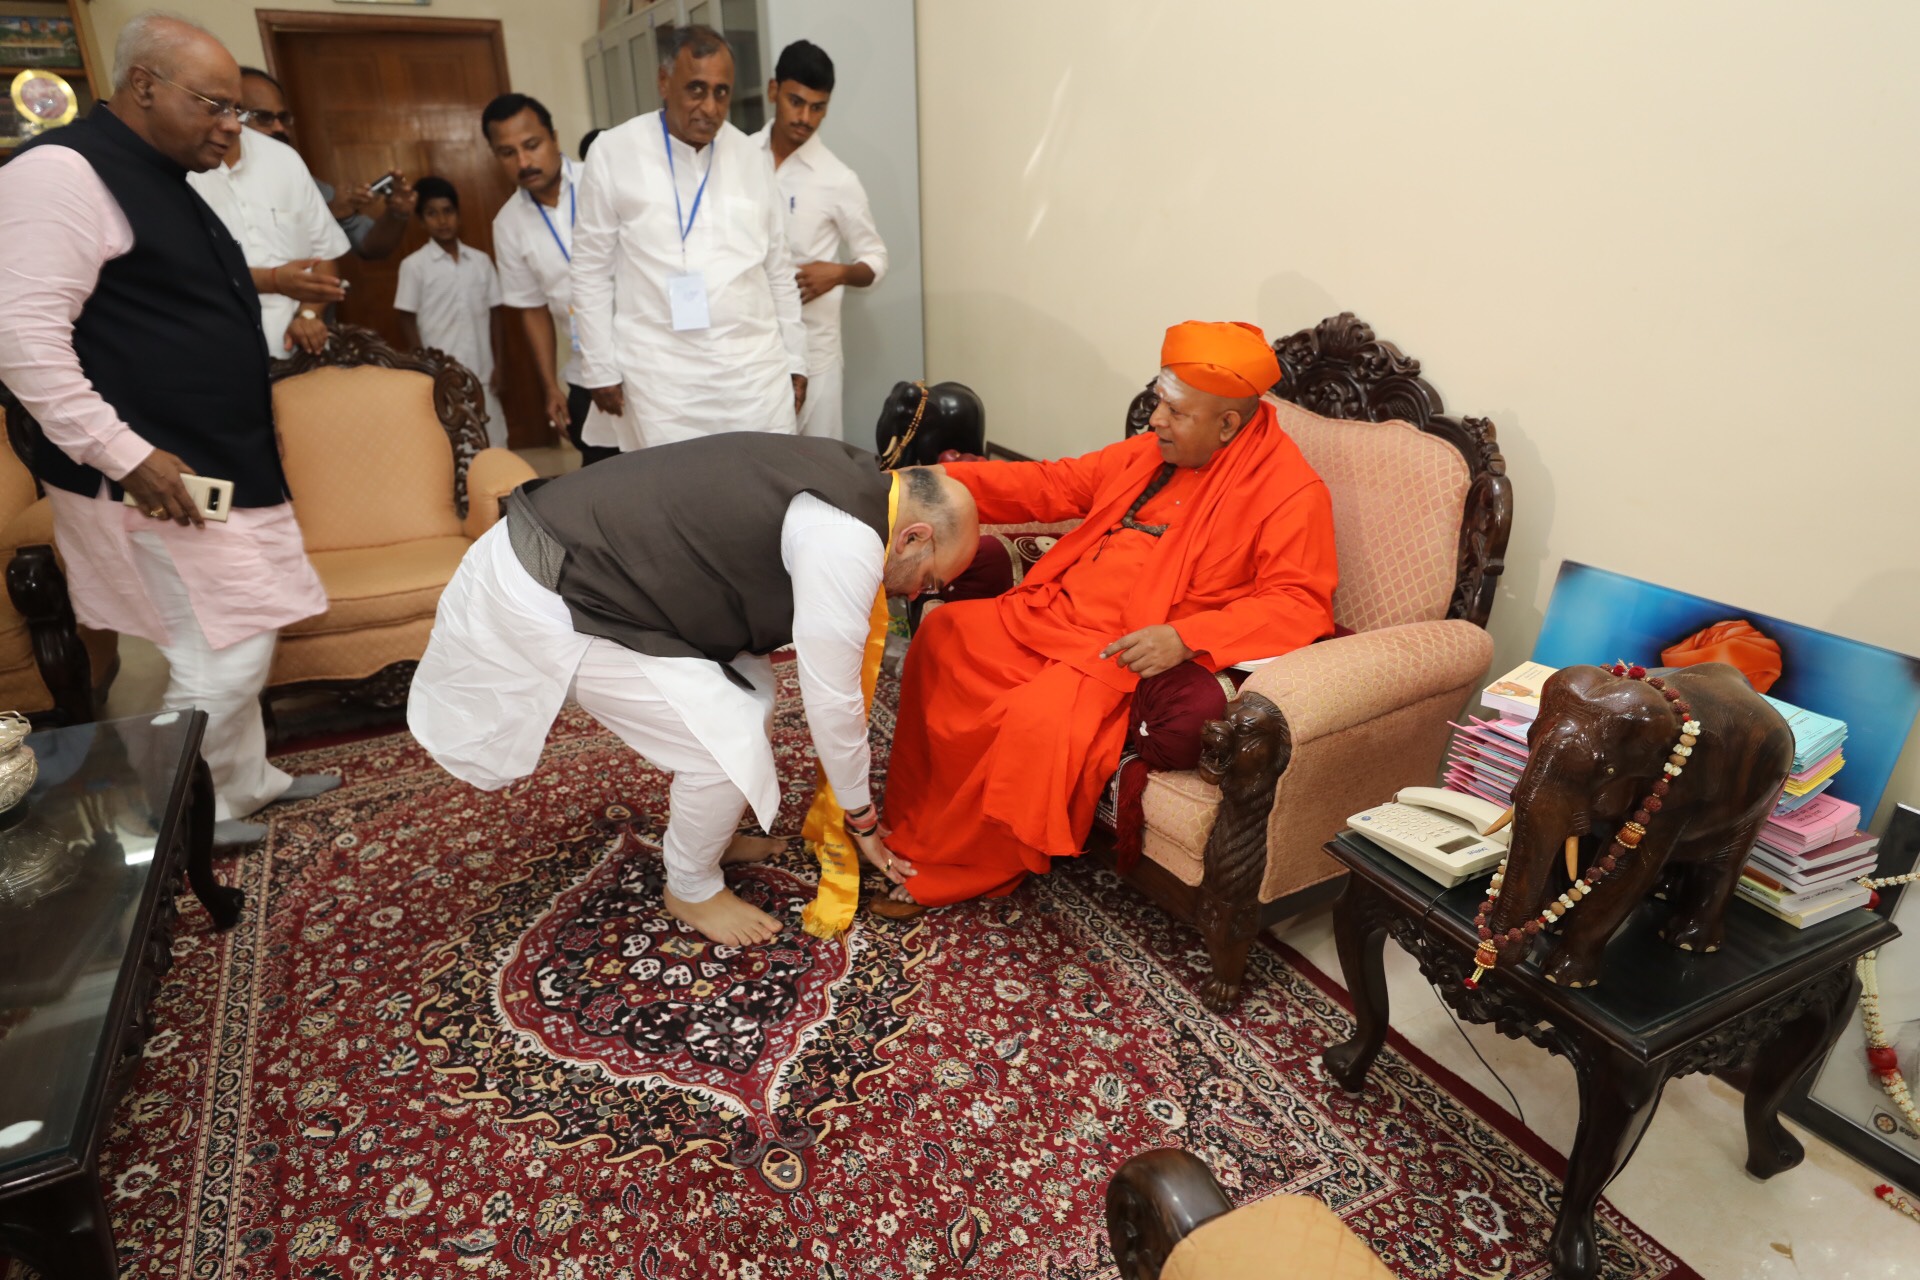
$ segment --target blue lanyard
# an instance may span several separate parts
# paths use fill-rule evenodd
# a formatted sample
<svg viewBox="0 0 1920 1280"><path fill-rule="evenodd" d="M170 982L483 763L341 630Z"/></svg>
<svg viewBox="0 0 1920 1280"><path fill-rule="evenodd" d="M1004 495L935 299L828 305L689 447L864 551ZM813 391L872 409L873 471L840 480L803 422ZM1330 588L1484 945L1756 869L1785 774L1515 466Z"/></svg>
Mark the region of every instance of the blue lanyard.
<svg viewBox="0 0 1920 1280"><path fill-rule="evenodd" d="M694 225L713 165L715 152L710 150L707 168L696 194L690 215L683 213L677 183L666 117L663 109L660 115L663 143L670 172L670 184L673 188L676 202L676 225L679 230L683 259L685 254L686 241ZM709 147L717 148L717 138Z"/></svg>
<svg viewBox="0 0 1920 1280"><path fill-rule="evenodd" d="M543 219L551 236L565 259L570 263L570 253L566 245L559 236L543 204L529 192L528 197L533 203ZM569 226L571 231L577 220L577 185L569 181Z"/></svg>

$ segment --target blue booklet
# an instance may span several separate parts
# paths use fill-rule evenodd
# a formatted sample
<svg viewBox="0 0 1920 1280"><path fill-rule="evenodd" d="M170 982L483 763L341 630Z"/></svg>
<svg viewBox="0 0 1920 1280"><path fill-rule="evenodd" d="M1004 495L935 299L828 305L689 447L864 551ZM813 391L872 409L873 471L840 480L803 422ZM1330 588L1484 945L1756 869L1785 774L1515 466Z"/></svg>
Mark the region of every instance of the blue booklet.
<svg viewBox="0 0 1920 1280"><path fill-rule="evenodd" d="M1761 694L1786 720L1794 733L1795 749L1791 772L1798 774L1804 772L1839 748L1848 736L1848 725L1844 722Z"/></svg>

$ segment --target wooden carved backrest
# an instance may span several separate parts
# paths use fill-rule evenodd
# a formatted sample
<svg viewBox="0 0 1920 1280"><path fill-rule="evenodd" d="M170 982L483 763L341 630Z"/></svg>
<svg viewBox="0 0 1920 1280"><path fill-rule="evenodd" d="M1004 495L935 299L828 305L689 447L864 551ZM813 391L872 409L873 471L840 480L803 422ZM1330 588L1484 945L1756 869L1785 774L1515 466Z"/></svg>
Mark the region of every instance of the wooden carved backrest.
<svg viewBox="0 0 1920 1280"><path fill-rule="evenodd" d="M1486 625L1511 526L1513 497L1492 424L1484 419L1447 417L1438 392L1420 376L1420 366L1347 312L1274 343L1284 376L1272 393L1279 422L1325 480L1333 497L1342 582L1335 600L1336 621L1357 631L1445 616ZM1128 410L1127 434L1143 430L1158 400L1150 384Z"/></svg>
<svg viewBox="0 0 1920 1280"><path fill-rule="evenodd" d="M319 356L303 353L275 365L273 375L276 424L295 509L308 549L318 551L388 545L432 537L459 536L466 506L465 479L473 455L486 446L480 386L471 372L437 351L415 354L397 352L370 330L343 326Z"/></svg>

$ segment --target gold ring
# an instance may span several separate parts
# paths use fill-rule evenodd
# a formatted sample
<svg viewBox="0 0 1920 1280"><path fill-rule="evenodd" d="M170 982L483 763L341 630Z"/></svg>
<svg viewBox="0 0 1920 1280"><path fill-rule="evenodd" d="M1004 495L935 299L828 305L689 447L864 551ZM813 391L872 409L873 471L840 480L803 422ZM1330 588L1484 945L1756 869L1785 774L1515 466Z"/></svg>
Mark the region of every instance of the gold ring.
<svg viewBox="0 0 1920 1280"><path fill-rule="evenodd" d="M164 518L166 514L165 507L157 507L148 510L147 514L152 518Z"/></svg>

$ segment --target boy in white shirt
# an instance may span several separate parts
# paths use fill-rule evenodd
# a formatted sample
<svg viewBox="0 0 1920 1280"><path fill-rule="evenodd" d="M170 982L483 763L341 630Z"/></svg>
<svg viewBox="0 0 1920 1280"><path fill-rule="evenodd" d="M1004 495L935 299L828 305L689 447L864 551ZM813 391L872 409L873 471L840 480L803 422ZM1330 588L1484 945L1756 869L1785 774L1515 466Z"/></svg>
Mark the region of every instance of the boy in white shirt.
<svg viewBox="0 0 1920 1280"><path fill-rule="evenodd" d="M460 242L459 196L450 181L428 176L417 183L418 211L432 239L401 262L394 304L405 341L414 349L437 348L458 361L480 380L485 396L490 444L506 446L507 428L498 396L500 388L500 355L505 323L501 289L492 261L486 254Z"/></svg>

